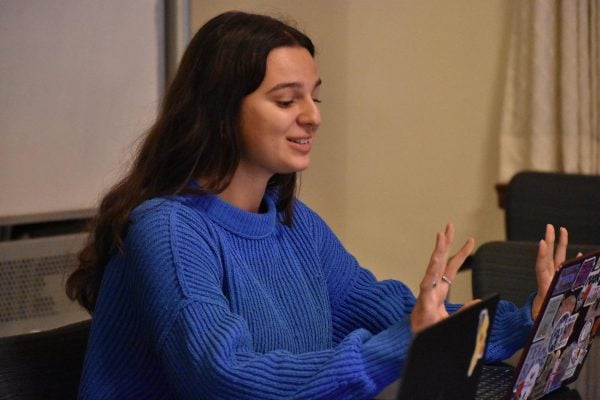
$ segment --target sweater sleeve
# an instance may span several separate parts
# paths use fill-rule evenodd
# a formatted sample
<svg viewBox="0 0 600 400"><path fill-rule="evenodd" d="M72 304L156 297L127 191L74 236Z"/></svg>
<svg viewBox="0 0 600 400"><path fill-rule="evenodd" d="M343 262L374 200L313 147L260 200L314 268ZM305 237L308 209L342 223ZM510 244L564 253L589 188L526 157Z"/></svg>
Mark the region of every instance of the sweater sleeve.
<svg viewBox="0 0 600 400"><path fill-rule="evenodd" d="M505 360L512 356L515 352L523 347L533 326L533 321L531 318L531 305L533 297L532 296L524 306L520 308L510 302L503 300L499 301L496 311L491 333L486 351L485 362L496 362ZM462 306L459 304L452 304L448 303L446 307L450 314L456 311Z"/></svg>
<svg viewBox="0 0 600 400"><path fill-rule="evenodd" d="M415 303L415 297L409 288L400 281L392 280L377 281L372 273L359 265L357 261L344 247L328 226L314 213L312 227L316 241L320 246L317 250L320 257L320 262L324 271L330 296L335 341L340 341L353 330L363 328L374 334L381 332L399 321L405 321L408 325L408 318ZM401 342L396 345L407 347L409 342Z"/></svg>
<svg viewBox="0 0 600 400"><path fill-rule="evenodd" d="M531 304L532 298L527 302L523 307L519 308L511 302L505 301L500 301L498 305L490 339L486 353L486 361L491 362L502 361L512 356L515 352L523 347L530 333L533 326L533 321L531 318Z"/></svg>
<svg viewBox="0 0 600 400"><path fill-rule="evenodd" d="M374 336L364 330L354 331L333 348L320 351L296 354L281 350L259 353L254 350L245 321L222 306L193 301L182 308L172 328L160 347L160 353L166 372L181 398L190 399L258 399L369 399L398 377L403 351L395 342L406 340L411 334L406 324L399 323L384 332Z"/></svg>
<svg viewBox="0 0 600 400"><path fill-rule="evenodd" d="M412 292L402 282L387 280L378 282L370 272L359 266L357 262L344 248L332 231L315 214L315 231L321 245L320 252L327 274L327 279L332 301L335 339L342 340L349 332L360 327L367 329L372 333L380 332L398 321L408 319L416 300ZM510 302L504 301L499 302L486 354L486 361L491 362L507 359L523 346L531 330L533 323L530 316L531 310L531 298L523 307L519 308ZM457 311L462 305L447 303L446 307L449 313ZM408 342L401 345L407 346Z"/></svg>

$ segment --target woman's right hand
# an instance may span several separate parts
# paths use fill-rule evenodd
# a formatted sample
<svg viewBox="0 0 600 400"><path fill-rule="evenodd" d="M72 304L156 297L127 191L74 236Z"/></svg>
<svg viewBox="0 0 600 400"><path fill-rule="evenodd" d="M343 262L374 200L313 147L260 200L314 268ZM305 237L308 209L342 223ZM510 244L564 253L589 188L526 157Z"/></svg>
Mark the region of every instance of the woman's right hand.
<svg viewBox="0 0 600 400"><path fill-rule="evenodd" d="M414 333L418 332L443 319L449 316L444 303L448 295L450 286L455 277L458 270L468 256L474 250L474 240L470 237L455 256L449 259L449 252L453 242L454 236L454 225L448 224L443 232L437 232L435 247L429 262L425 275L421 281L419 293L417 297L415 306L412 311L410 317L411 328Z"/></svg>

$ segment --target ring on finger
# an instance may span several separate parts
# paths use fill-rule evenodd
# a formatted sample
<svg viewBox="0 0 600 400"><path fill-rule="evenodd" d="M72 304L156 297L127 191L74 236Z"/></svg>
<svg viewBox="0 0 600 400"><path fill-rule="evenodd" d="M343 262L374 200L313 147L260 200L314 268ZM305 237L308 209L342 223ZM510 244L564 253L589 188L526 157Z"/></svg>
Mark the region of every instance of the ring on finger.
<svg viewBox="0 0 600 400"><path fill-rule="evenodd" d="M441 280L445 282L449 285L453 284L452 283L452 280L451 280L445 275L444 274L441 278Z"/></svg>
<svg viewBox="0 0 600 400"><path fill-rule="evenodd" d="M432 285L432 289L436 288L437 286L437 281L435 280L433 280Z"/></svg>

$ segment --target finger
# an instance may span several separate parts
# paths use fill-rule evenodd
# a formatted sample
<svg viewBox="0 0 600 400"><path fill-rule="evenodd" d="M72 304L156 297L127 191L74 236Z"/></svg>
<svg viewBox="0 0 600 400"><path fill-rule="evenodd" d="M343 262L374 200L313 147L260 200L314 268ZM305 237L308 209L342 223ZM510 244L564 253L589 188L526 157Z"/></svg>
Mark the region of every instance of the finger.
<svg viewBox="0 0 600 400"><path fill-rule="evenodd" d="M448 223L445 230L446 240L449 249L452 245L454 240L455 229L453 224L452 223Z"/></svg>
<svg viewBox="0 0 600 400"><path fill-rule="evenodd" d="M445 234L440 232L436 233L436 243L428 264L426 271L420 286L421 291L425 291L432 288L432 282L436 280L436 277L441 275L443 272L447 255L447 247L445 241Z"/></svg>
<svg viewBox="0 0 600 400"><path fill-rule="evenodd" d="M455 277L458 271L463 264L466 259L473 251L475 244L474 238L469 238L461 248L457 254L449 261L447 265L444 273L450 280L454 280Z"/></svg>
<svg viewBox="0 0 600 400"><path fill-rule="evenodd" d="M554 263L553 255L554 257L555 235L555 231L553 225L547 223L546 227L546 231L544 240L547 246L547 252L545 253L545 257L544 264L541 265L550 272L553 272L555 268Z"/></svg>
<svg viewBox="0 0 600 400"><path fill-rule="evenodd" d="M555 241L555 231L553 225L547 223L546 228L545 237L544 239L548 245L549 248L552 254L553 254L554 245Z"/></svg>
<svg viewBox="0 0 600 400"><path fill-rule="evenodd" d="M460 307L458 311L460 311L469 307L473 305L481 302L481 299L472 299L466 302Z"/></svg>
<svg viewBox="0 0 600 400"><path fill-rule="evenodd" d="M568 243L568 232L566 228L560 226L559 231L559 238L557 247L555 252L554 261L554 267L556 268L566 259L566 255Z"/></svg>
<svg viewBox="0 0 600 400"><path fill-rule="evenodd" d="M546 270L547 262L546 263L547 256L549 252L548 250L548 246L547 242L543 239L539 242L538 246L538 250L536 262L536 269L539 271L543 272Z"/></svg>

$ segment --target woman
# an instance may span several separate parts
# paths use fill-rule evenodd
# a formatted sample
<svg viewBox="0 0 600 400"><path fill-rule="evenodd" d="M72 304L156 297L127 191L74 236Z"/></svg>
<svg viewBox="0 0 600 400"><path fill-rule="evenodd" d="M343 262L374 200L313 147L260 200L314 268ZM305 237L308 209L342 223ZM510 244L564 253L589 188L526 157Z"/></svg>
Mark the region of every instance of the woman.
<svg viewBox="0 0 600 400"><path fill-rule="evenodd" d="M443 302L456 272L475 244L470 238L452 260L447 261L455 230L450 224L440 233L417 298L399 281L378 282L344 249L330 229L312 210L295 198L296 173L308 167L314 138L321 121L318 107L320 82L314 58L314 46L308 37L292 27L270 17L232 12L217 16L202 27L189 44L156 122L143 144L131 171L102 201L89 242L80 255L80 265L68 280L67 291L94 315L80 391L81 398L300 399L369 399L398 377L411 335L460 308ZM541 245L537 264L539 291L533 302L520 309L504 301L498 309L488 355L491 360L507 358L523 344L554 270L554 231L550 226ZM562 234L556 261L563 259L567 234Z"/></svg>

